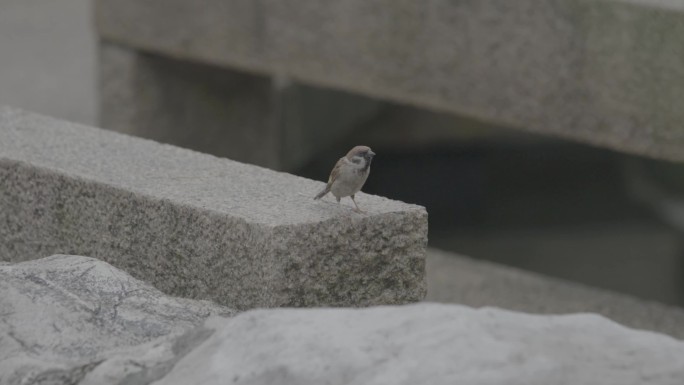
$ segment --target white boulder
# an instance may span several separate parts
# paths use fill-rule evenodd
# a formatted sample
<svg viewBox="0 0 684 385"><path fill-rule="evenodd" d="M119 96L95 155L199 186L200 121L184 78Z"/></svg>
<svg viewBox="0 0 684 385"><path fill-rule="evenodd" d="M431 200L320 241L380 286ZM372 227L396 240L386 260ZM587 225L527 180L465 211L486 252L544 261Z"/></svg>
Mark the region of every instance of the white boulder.
<svg viewBox="0 0 684 385"><path fill-rule="evenodd" d="M0 263L0 384L31 384L35 383L64 384L86 383L117 384L135 378L147 383L165 374L180 356L189 350L178 337L200 324L210 315L232 315L231 310L209 302L170 297L104 262L91 258L76 256L55 255L47 258L14 264Z"/></svg>
<svg viewBox="0 0 684 385"><path fill-rule="evenodd" d="M231 319L209 318L204 327L217 331L193 351L181 359L170 373L156 384L162 385L209 384L357 384L362 385L385 384L479 384L570 385L586 384L617 385L642 384L684 385L684 342L656 333L629 329L600 316L589 314L553 316L532 315L490 308L476 309L455 305L421 304L407 306L358 309L281 309L249 311Z"/></svg>

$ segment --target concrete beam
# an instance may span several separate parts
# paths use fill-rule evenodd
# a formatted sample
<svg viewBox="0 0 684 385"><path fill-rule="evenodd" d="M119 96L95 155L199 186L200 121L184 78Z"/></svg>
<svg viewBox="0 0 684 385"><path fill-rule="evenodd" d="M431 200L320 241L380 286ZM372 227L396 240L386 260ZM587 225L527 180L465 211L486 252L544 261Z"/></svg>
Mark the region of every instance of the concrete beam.
<svg viewBox="0 0 684 385"><path fill-rule="evenodd" d="M369 214L352 213L350 207L311 199L323 183L159 143L61 121L2 106L0 110L0 259L16 262L59 253L88 255L105 261L171 295L210 300L239 309L280 306L358 306L419 301L425 294L425 259L428 217L424 208L361 193L356 200Z"/></svg>
<svg viewBox="0 0 684 385"><path fill-rule="evenodd" d="M632 153L673 160L684 160L684 110L679 107L684 95L684 61L684 11L673 2L588 0L455 1L335 0L272 1L218 0L97 0L96 5L96 25L102 39L134 49L265 75L284 75L301 82L464 115L499 124L575 140Z"/></svg>
<svg viewBox="0 0 684 385"><path fill-rule="evenodd" d="M244 162L280 170L290 170L303 165L314 155L378 113L382 102L349 94L296 84L283 77L269 77L252 75L213 66L169 58L138 51L119 45L102 42L99 47L100 125L105 128Z"/></svg>

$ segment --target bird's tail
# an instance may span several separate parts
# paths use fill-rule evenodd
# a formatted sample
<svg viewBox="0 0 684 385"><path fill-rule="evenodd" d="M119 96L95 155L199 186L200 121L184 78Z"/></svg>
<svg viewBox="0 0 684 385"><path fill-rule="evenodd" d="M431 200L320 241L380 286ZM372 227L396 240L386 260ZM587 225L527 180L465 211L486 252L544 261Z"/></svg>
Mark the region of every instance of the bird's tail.
<svg viewBox="0 0 684 385"><path fill-rule="evenodd" d="M317 200L321 198L327 194L330 190L329 186L327 186L317 194L314 198L314 200Z"/></svg>

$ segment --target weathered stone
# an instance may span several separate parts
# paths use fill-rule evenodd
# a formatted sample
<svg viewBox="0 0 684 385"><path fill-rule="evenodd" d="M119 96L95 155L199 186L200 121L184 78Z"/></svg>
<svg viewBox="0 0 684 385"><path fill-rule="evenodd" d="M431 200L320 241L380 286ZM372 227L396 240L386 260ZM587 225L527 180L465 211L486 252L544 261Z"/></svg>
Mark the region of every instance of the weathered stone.
<svg viewBox="0 0 684 385"><path fill-rule="evenodd" d="M355 214L348 206L311 199L324 183L123 135L60 121L8 108L0 108L0 257L16 262L57 253L87 255L104 260L169 294L198 299L208 299L239 309L280 306L358 306L419 301L425 294L424 270L428 216L422 207L360 193L356 200L368 214Z"/></svg>
<svg viewBox="0 0 684 385"><path fill-rule="evenodd" d="M0 384L13 384L54 383L59 384L116 384L125 379L146 378L148 383L166 373L180 357L190 349L183 348L184 339L178 338L200 324L209 315L231 316L234 312L229 309L209 302L169 297L159 291L104 262L91 258L75 256L56 255L51 257L15 264L0 264ZM201 341L202 336L193 331L194 342Z"/></svg>
<svg viewBox="0 0 684 385"><path fill-rule="evenodd" d="M684 115L679 103L684 97L684 32L684 14L677 2L568 0L472 1L319 0L254 2L247 0L100 0L96 2L96 27L104 41L118 43L130 48L260 74L290 76L297 81L460 114L541 133L556 135L610 148L667 159L684 160L684 131L680 130Z"/></svg>
<svg viewBox="0 0 684 385"><path fill-rule="evenodd" d="M534 273L485 261L473 259L455 254L429 248L426 266L428 287L427 301L461 304L474 307L490 306L524 312L548 314L558 314L584 312L596 313L633 328L644 329L667 334L680 339L684 339L684 309L641 299L630 296Z"/></svg>
<svg viewBox="0 0 684 385"><path fill-rule="evenodd" d="M188 384L349 384L558 384L642 385L646 384L679 385L684 379L684 342L660 334L629 329L597 315L585 314L558 316L539 316L488 308L479 310L453 305L420 304L400 307L382 307L363 309L282 309L250 311L228 320L213 318L206 321L205 327L217 331L193 351L182 358L158 385Z"/></svg>
<svg viewBox="0 0 684 385"><path fill-rule="evenodd" d="M560 316L531 315L490 308L477 310L463 306L427 304L359 309L277 309L249 311L235 316L231 310L208 302L169 297L108 264L93 258L60 255L16 264L0 263L0 382L10 384L38 383L121 384L207 384L231 382L253 384L411 384L416 383L449 384L457 382L472 384L573 384L592 383L601 378L600 384L646 384L679 385L684 377L684 342L656 333L629 329L592 313Z"/></svg>

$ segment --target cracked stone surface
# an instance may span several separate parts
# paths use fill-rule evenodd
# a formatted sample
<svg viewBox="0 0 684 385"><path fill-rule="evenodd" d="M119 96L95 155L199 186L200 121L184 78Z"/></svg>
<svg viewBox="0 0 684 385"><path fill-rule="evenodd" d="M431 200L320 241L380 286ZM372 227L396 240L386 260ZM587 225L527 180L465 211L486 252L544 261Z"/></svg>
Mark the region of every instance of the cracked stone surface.
<svg viewBox="0 0 684 385"><path fill-rule="evenodd" d="M457 305L420 304L413 305L359 309L278 309L248 311L230 319L210 318L205 323L205 328L216 330L214 334L178 362L172 370L154 385L217 384L271 384L288 385L327 384L366 385L381 384L560 385L596 384L609 385L681 385L684 381L684 342L664 335L626 328L598 315L580 314L558 316L525 314L491 308L476 309Z"/></svg>
<svg viewBox="0 0 684 385"><path fill-rule="evenodd" d="M105 263L92 258L60 255L19 264L0 263L0 384L158 385L193 384L367 384L443 384L464 383L476 385L525 384L680 385L684 379L684 342L658 333L630 329L595 314L532 315L491 308L475 309L459 305L421 304L364 308L272 309L254 310L235 315L231 310L207 302L169 297Z"/></svg>
<svg viewBox="0 0 684 385"><path fill-rule="evenodd" d="M16 264L4 263L0 265L0 363L0 384L56 383L109 384L150 382L166 373L177 359L208 335L194 332L192 341L183 336L210 315L232 316L232 310L209 302L170 297L149 285L104 262L92 258L76 256L56 255L50 257Z"/></svg>
<svg viewBox="0 0 684 385"><path fill-rule="evenodd" d="M427 211L422 207L367 194L358 194L357 201L368 213L356 214L347 206L312 200L324 183L146 140L58 120L7 107L0 107L0 259L17 262L59 253L89 256L103 260L170 295L213 301L237 309L283 306L363 306L421 301L426 292L425 265L427 238Z"/></svg>

